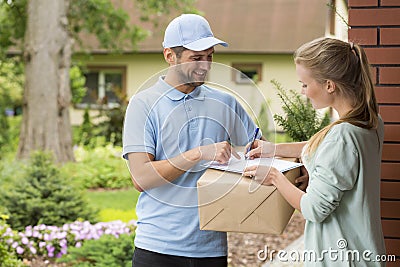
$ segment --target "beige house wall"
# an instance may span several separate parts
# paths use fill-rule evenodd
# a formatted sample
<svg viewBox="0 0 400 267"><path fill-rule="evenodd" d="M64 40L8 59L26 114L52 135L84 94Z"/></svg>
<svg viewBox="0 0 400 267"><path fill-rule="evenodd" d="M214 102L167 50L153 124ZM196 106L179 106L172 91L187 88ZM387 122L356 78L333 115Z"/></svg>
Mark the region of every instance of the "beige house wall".
<svg viewBox="0 0 400 267"><path fill-rule="evenodd" d="M270 81L273 79L277 80L286 89L293 89L300 90L300 86L295 73L295 67L293 61L293 56L289 54L274 55L262 54L230 54L218 53L218 49L214 57L214 62L218 63L212 69L209 76L209 80L223 85L220 87L213 84L212 86L229 91L235 95L243 105L254 117L258 116L260 108L262 103L268 102L272 113L282 113L281 104ZM92 55L89 59L82 56L75 56L75 60L80 60L84 65L91 66L126 66L126 85L128 97L134 95L145 83L152 84L146 80L152 77L159 76L159 72L165 70L168 66L165 62L161 51L159 54L153 53L132 54L124 55ZM239 84L234 81L232 77L232 72L230 68L233 63L239 64L248 63L258 63L262 65L261 81L256 84ZM83 113L82 109L71 108L71 121L73 125L78 125L82 123ZM95 115L95 110L90 114Z"/></svg>

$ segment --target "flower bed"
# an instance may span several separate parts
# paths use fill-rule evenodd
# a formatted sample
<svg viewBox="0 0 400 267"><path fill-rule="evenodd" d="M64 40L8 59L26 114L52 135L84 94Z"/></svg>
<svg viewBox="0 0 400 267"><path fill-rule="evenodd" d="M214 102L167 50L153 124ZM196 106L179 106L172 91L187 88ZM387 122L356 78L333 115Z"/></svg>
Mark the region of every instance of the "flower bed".
<svg viewBox="0 0 400 267"><path fill-rule="evenodd" d="M68 247L80 247L85 240L98 239L104 234L112 235L118 238L122 234L133 234L136 225L136 221L132 221L125 223L121 221L101 222L93 225L86 221L83 222L77 221L70 224L65 224L61 227L53 226L47 226L43 224L35 226L29 226L25 228L25 231L17 233L10 228L6 229L0 238L4 240L8 246L14 250L19 256L21 258L29 259L40 256L44 258L58 258L67 253Z"/></svg>

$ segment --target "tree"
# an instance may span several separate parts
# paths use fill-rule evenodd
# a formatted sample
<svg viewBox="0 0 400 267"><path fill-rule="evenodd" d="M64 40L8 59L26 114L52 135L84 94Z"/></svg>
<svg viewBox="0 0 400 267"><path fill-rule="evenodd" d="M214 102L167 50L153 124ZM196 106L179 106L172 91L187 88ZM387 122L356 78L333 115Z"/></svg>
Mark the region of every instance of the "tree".
<svg viewBox="0 0 400 267"><path fill-rule="evenodd" d="M69 108L71 100L71 93L69 81L69 69L71 64L72 46L74 41L82 45L80 33L84 31L95 36L103 48L112 49L116 51L128 45L132 48L139 41L146 37L146 31L135 25L130 25L130 18L126 11L116 6L121 1L113 0L0 0L0 57L4 57L9 47L19 48L22 53L25 64L25 72L26 78L23 105L23 117L18 154L19 158L27 157L33 150L48 150L53 152L56 160L60 162L73 161L71 128L69 118ZM174 9L192 11L193 0L136 0L142 19L153 21Z"/></svg>
<svg viewBox="0 0 400 267"><path fill-rule="evenodd" d="M27 11L28 15L25 37L24 54L26 80L23 105L23 116L18 155L22 157L29 157L31 151L39 149L52 151L59 162L66 162L73 159L72 142L72 136L69 118L69 107L71 100L71 93L69 83L69 70L72 52L72 44L68 30L67 12L69 0L58 1L44 0L29 0Z"/></svg>

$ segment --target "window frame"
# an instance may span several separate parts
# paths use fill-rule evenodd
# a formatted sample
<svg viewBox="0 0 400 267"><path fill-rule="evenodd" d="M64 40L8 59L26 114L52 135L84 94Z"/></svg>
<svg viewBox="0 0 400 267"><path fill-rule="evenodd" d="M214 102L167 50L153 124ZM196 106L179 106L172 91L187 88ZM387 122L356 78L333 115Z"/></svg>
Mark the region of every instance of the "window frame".
<svg viewBox="0 0 400 267"><path fill-rule="evenodd" d="M84 74L91 73L98 73L100 76L100 72L107 73L107 71L121 73L121 88L122 92L126 94L127 90L127 67L124 65L87 65ZM96 109L111 109L119 106L121 104L117 103L109 103L105 104L91 103L78 103L73 106L78 109L85 109L87 108L95 110ZM100 89L101 91L100 85L97 89L98 94L99 98L98 97L97 102L100 98ZM104 92L103 92L105 95L105 89L104 87Z"/></svg>
<svg viewBox="0 0 400 267"><path fill-rule="evenodd" d="M252 80L255 84L262 81L262 68L263 64L260 62L253 62L249 63L243 62L237 63L235 62L231 64L232 68L232 81L236 83L237 84L250 84ZM255 81L250 78L246 79L240 79L239 75L240 77L241 71L243 74L242 70L245 71L249 69L254 70L255 70L258 76L257 80Z"/></svg>

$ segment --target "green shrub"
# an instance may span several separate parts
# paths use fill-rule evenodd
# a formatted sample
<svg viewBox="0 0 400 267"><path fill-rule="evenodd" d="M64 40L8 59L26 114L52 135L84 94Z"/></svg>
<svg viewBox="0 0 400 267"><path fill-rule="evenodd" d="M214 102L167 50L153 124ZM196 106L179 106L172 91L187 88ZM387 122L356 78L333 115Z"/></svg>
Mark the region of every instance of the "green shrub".
<svg viewBox="0 0 400 267"><path fill-rule="evenodd" d="M19 140L20 130L22 119L22 114L18 116L8 117L9 129L8 134L8 138L9 142L6 146L7 148L8 149L4 151L15 153L18 147Z"/></svg>
<svg viewBox="0 0 400 267"><path fill-rule="evenodd" d="M87 90L85 86L86 79L83 73L81 64L73 61L69 72L70 76L70 85L71 89L72 101L70 101L74 104L80 103L86 94Z"/></svg>
<svg viewBox="0 0 400 267"><path fill-rule="evenodd" d="M78 143L81 145L86 146L90 144L91 139L95 137L95 136L93 132L93 127L90 116L89 111L89 107L88 107L84 109L83 122L79 130L79 136Z"/></svg>
<svg viewBox="0 0 400 267"><path fill-rule="evenodd" d="M127 106L126 102L121 101L120 105L116 108L109 109L107 110L103 110L100 114L100 116L104 116L105 119L96 126L97 134L101 135L106 137L107 142L114 144L112 145L122 146L122 133L123 129L124 117Z"/></svg>
<svg viewBox="0 0 400 267"><path fill-rule="evenodd" d="M132 184L127 166L121 156L122 149L109 144L109 145L102 146L92 149L88 147L80 146L75 149L75 156L76 162L65 164L62 168L62 172L85 188L124 188L131 187Z"/></svg>
<svg viewBox="0 0 400 267"><path fill-rule="evenodd" d="M7 241L3 236L9 227L8 226L5 222L6 218L8 217L4 215L0 215L0 267L19 267L26 266L19 260L18 260L16 255L8 249L9 247L7 243L5 242Z"/></svg>
<svg viewBox="0 0 400 267"><path fill-rule="evenodd" d="M50 155L42 151L33 153L22 177L14 180L8 187L2 186L2 192L0 196L0 204L4 205L12 216L8 222L14 230L20 230L29 225L43 224L60 226L67 222L71 222L79 219L94 220L96 214L91 208L87 207L87 202L83 194L76 186L71 185L66 178L60 172L54 164Z"/></svg>
<svg viewBox="0 0 400 267"><path fill-rule="evenodd" d="M15 160L15 154L13 153L9 153L3 157L0 162L0 187L3 187L12 186L14 182L13 181L24 175L24 171L23 166L24 166L23 161L21 161Z"/></svg>
<svg viewBox="0 0 400 267"><path fill-rule="evenodd" d="M281 100L283 105L282 107L286 117L276 114L273 116L278 125L282 127L291 138L295 141L307 141L312 136L324 127L329 124L330 120L329 115L326 113L323 118L320 117L310 103L303 99L300 94L293 90L286 92L276 80L272 80L271 82L278 92L278 95Z"/></svg>
<svg viewBox="0 0 400 267"><path fill-rule="evenodd" d="M75 247L68 248L68 253L56 261L59 262L71 264L76 267L90 267L94 266L99 267L105 267L114 266L116 267L131 266L131 264L134 247L133 243L134 235L122 234L117 238L112 235L104 235L96 240L88 240L83 243L82 247L79 248Z"/></svg>

